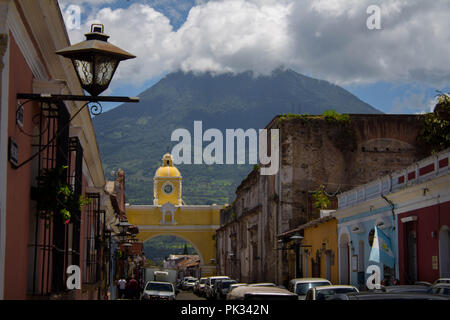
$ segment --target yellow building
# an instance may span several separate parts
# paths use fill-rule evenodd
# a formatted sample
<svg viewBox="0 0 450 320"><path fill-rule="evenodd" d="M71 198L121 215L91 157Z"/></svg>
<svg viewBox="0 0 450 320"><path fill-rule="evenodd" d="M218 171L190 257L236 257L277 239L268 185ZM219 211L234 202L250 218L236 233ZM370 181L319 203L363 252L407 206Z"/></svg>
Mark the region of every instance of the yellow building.
<svg viewBox="0 0 450 320"><path fill-rule="evenodd" d="M162 166L156 170L154 178L154 205L126 205L126 212L129 223L139 226L139 232L138 237L140 241L144 241L160 235L174 235L192 244L199 255L201 260L200 265L202 276L215 275L215 266L216 252L215 235L216 231L220 226L220 207L216 205L185 205L182 199L182 177L179 171L173 164L173 157L169 154L164 154L162 161Z"/></svg>
<svg viewBox="0 0 450 320"><path fill-rule="evenodd" d="M304 261L303 259L305 276L310 277L320 277L328 279L334 284L339 284L338 252L337 221L332 215L321 218L311 221L303 226L304 234L304 239L302 244L305 245L303 253Z"/></svg>

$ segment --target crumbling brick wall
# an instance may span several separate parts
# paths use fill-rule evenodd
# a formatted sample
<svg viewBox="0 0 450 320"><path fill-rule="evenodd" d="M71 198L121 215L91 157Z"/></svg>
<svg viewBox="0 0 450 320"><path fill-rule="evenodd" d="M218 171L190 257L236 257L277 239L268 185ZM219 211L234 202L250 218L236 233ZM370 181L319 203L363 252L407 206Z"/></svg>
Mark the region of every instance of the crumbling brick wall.
<svg viewBox="0 0 450 320"><path fill-rule="evenodd" d="M275 176L261 176L258 169L253 170L237 189L232 209L234 213L233 225L240 225L235 230L243 230L237 236L238 241L247 237L245 210L250 210L257 205L258 225L258 266L249 270L250 273L257 269L258 275L242 275L247 279L256 279L281 283L287 278L287 251L277 250L277 235L310 221L313 217L311 196L322 184L329 195L350 189L402 168L426 156L416 146L416 139L422 127L422 120L416 115L350 115L350 121L346 123L327 119L319 116L276 117L268 124L267 129L280 128L280 170ZM247 262L244 250L239 253L239 264ZM223 230L227 230L227 219L223 219ZM222 216L230 217L229 211Z"/></svg>

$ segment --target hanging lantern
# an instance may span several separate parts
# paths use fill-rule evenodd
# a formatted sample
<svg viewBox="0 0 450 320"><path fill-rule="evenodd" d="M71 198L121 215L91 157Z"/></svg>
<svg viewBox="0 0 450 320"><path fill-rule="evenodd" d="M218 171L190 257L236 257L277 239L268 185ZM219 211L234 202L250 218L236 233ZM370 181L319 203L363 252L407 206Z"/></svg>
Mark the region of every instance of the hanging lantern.
<svg viewBox="0 0 450 320"><path fill-rule="evenodd" d="M116 70L120 61L135 58L135 56L107 42L109 36L103 33L105 27L101 24L92 24L90 33L85 34L87 40L55 52L57 54L65 57L71 59L83 89L93 96L97 96L107 89Z"/></svg>

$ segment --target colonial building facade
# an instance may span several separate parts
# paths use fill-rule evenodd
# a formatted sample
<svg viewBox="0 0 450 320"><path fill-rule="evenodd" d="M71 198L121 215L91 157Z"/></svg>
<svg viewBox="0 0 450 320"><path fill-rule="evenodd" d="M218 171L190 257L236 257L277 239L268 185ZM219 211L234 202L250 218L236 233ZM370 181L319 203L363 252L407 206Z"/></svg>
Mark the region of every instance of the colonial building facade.
<svg viewBox="0 0 450 320"><path fill-rule="evenodd" d="M370 264L379 266L381 280L392 278L399 279L401 284L411 284L417 281L433 282L440 277L450 277L450 232L450 169L449 164L450 148L441 152L417 162L405 168L338 195L339 209L332 214L338 219L339 279L340 283L349 283L359 286L364 286L370 273L366 270ZM369 257L373 243L374 227L381 229L390 240L395 261L393 266L387 266L382 262L370 261Z"/></svg>
<svg viewBox="0 0 450 320"><path fill-rule="evenodd" d="M280 284L295 276L289 272L289 250L279 250L279 236L312 220L320 218L318 210L314 208L314 194L320 189L332 200L328 209L337 209L336 194L375 179L390 172L407 166L422 157L416 147L416 138L422 126L422 122L417 115L349 115L348 121L318 116L293 115L295 116L277 116L267 125L265 129L279 129L280 138L279 169L276 175L268 176L260 175L259 168L255 168L237 189L235 202L221 211L221 227L217 233L217 244L219 273L229 275L241 281L270 281Z"/></svg>
<svg viewBox="0 0 450 320"><path fill-rule="evenodd" d="M0 0L0 217L0 299L52 298L95 299L102 297L107 284L102 283L102 262L105 258L104 229L107 220L112 222L115 214L104 189L106 183L89 111L86 107L74 118L75 113L82 107L82 103L66 102L48 104L17 99L17 93L61 94L84 95L71 61L56 55L55 51L71 45L57 1ZM55 201L62 189L49 191L57 183L67 187L71 197L76 200L81 196L86 200L81 210L75 205L66 211L69 202L62 203ZM80 290L70 290L66 287L67 269L71 264L80 267L82 285ZM50 207L58 202L58 207Z"/></svg>

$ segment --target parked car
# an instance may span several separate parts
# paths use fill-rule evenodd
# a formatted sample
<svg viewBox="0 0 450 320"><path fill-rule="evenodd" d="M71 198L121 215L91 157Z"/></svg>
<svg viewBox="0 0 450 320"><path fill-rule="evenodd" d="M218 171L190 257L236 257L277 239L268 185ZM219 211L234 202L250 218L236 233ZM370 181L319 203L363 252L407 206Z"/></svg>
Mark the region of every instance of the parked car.
<svg viewBox="0 0 450 320"><path fill-rule="evenodd" d="M305 300L325 300L329 297L336 294L339 294L355 292L358 293L359 291L356 287L349 285L330 285L326 286L320 286L314 287L308 290Z"/></svg>
<svg viewBox="0 0 450 320"><path fill-rule="evenodd" d="M196 278L190 278L183 282L183 284L182 289L185 290L192 290L197 280Z"/></svg>
<svg viewBox="0 0 450 320"><path fill-rule="evenodd" d="M273 283L251 283L253 284L249 284L249 286L256 287L277 287L277 285Z"/></svg>
<svg viewBox="0 0 450 320"><path fill-rule="evenodd" d="M205 294L205 287L207 278L205 277L201 277L203 278L200 278L198 286L197 295L202 296L206 295Z"/></svg>
<svg viewBox="0 0 450 320"><path fill-rule="evenodd" d="M237 281L232 279L225 279L218 281L216 284L216 299L220 300L224 300L229 291L231 285L237 283Z"/></svg>
<svg viewBox="0 0 450 320"><path fill-rule="evenodd" d="M208 299L214 299L215 297L215 284L217 280L222 279L231 279L227 276L212 276L207 278L205 286L205 297Z"/></svg>
<svg viewBox="0 0 450 320"><path fill-rule="evenodd" d="M183 289L183 283L186 281L188 281L186 280L193 277L183 277L185 278L181 279L177 285L179 289Z"/></svg>
<svg viewBox="0 0 450 320"><path fill-rule="evenodd" d="M297 294L299 300L305 300L308 290L314 287L330 285L332 285L332 284L329 280L322 278L298 278L290 280L288 289L289 291Z"/></svg>
<svg viewBox="0 0 450 320"><path fill-rule="evenodd" d="M176 291L172 283L168 282L148 281L145 286L140 300L175 300Z"/></svg>
<svg viewBox="0 0 450 320"><path fill-rule="evenodd" d="M185 277L181 280L179 288L182 289L184 289L184 283L188 281L189 279L193 279L197 280L197 279L191 276L187 276Z"/></svg>
<svg viewBox="0 0 450 320"><path fill-rule="evenodd" d="M440 278L436 280L433 284L433 285L443 283L450 283L450 278Z"/></svg>
<svg viewBox="0 0 450 320"><path fill-rule="evenodd" d="M449 295L450 297L450 283L438 283L428 288L428 293L435 294L445 295Z"/></svg>
<svg viewBox="0 0 450 320"><path fill-rule="evenodd" d="M375 289L374 291L379 291L387 293L401 293L405 292L411 293L416 292L423 293L427 293L429 289L429 287L424 285L397 285L393 286L383 286L379 289Z"/></svg>
<svg viewBox="0 0 450 320"><path fill-rule="evenodd" d="M328 297L327 300L395 300L446 300L450 300L450 296L448 297L440 295L435 295L427 293L411 292L399 292L395 293L377 292L371 292L366 292L354 293L342 294L338 294Z"/></svg>
<svg viewBox="0 0 450 320"><path fill-rule="evenodd" d="M231 292L236 288L237 288L241 286L246 286L249 284L245 283L234 283L236 284L231 284L229 288L228 294L227 295Z"/></svg>
<svg viewBox="0 0 450 320"><path fill-rule="evenodd" d="M255 286L239 286L231 291L227 296L227 300L297 300L298 298L296 294L289 291L288 290L275 287Z"/></svg>
<svg viewBox="0 0 450 320"><path fill-rule="evenodd" d="M413 283L415 284L413 285L419 285L428 286L432 286L432 284L428 282L424 281L417 281Z"/></svg>

